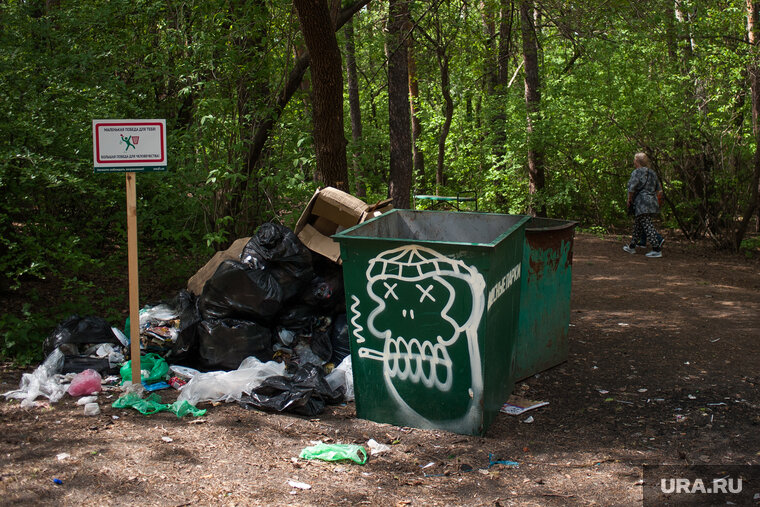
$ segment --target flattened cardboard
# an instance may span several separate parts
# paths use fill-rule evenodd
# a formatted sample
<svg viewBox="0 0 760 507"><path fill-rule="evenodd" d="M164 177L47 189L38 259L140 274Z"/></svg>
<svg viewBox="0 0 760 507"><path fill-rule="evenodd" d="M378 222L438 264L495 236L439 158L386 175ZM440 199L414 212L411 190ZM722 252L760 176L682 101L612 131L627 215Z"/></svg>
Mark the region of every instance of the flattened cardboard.
<svg viewBox="0 0 760 507"><path fill-rule="evenodd" d="M341 230L351 227L391 209L391 199L384 200L370 206L363 201L349 194L332 187L316 190L296 224L294 231L307 248L328 258L339 264L341 263L339 244L328 237Z"/></svg>
<svg viewBox="0 0 760 507"><path fill-rule="evenodd" d="M336 233L338 228L337 224L324 217L314 217L316 218L311 224L317 231L326 236L330 236Z"/></svg>
<svg viewBox="0 0 760 507"><path fill-rule="evenodd" d="M213 257L188 280L187 287L188 291L199 297L207 280L213 275L220 264L225 260L240 260L240 256L245 246L251 238L249 237L237 239L227 250L217 252Z"/></svg>
<svg viewBox="0 0 760 507"><path fill-rule="evenodd" d="M325 256L338 264L342 264L342 260L340 257L340 247L338 243L316 230L313 226L306 224L303 228L297 235L304 245L311 250Z"/></svg>
<svg viewBox="0 0 760 507"><path fill-rule="evenodd" d="M325 218L339 225L346 227L350 227L356 225L361 219L368 207L366 203L359 199L351 195L331 187L327 187L318 194L311 211L312 214Z"/></svg>

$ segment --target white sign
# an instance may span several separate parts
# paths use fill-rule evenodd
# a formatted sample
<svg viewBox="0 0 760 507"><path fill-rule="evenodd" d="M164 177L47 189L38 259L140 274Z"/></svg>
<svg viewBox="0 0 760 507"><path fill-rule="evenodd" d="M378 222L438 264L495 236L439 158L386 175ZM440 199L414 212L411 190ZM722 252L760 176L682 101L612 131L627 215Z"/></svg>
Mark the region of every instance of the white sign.
<svg viewBox="0 0 760 507"><path fill-rule="evenodd" d="M95 172L130 172L159 171L166 170L167 165L166 120L154 119L145 120L137 119L128 119L120 120L105 119L101 120L93 120L93 156Z"/></svg>

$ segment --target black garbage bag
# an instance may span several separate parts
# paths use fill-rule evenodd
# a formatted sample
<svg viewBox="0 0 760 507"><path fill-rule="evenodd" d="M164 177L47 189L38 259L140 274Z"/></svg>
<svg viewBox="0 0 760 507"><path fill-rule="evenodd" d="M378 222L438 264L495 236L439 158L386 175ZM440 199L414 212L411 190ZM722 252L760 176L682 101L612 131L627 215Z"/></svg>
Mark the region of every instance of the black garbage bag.
<svg viewBox="0 0 760 507"><path fill-rule="evenodd" d="M252 319L259 321L269 321L280 311L283 301L283 290L279 283L270 271L254 268L249 265L230 260L226 260L220 264L215 273L205 284L199 302L200 315L205 319L218 319L229 318Z"/></svg>
<svg viewBox="0 0 760 507"><path fill-rule="evenodd" d="M309 331L318 316L314 308L306 305L295 305L284 309L277 318L277 323L278 327L288 329L296 332Z"/></svg>
<svg viewBox="0 0 760 507"><path fill-rule="evenodd" d="M198 332L199 352L201 364L207 368L231 370L237 369L242 361L249 356L255 356L263 362L272 360L272 330L255 322L231 319L213 320L203 320L198 326Z"/></svg>
<svg viewBox="0 0 760 507"><path fill-rule="evenodd" d="M344 358L350 355L350 347L349 334L346 314L339 314L334 318L330 336L332 347L332 356L330 361L336 365L340 364Z"/></svg>
<svg viewBox="0 0 760 507"><path fill-rule="evenodd" d="M114 333L109 323L103 318L92 316L81 317L77 315L72 315L57 326L53 332L46 338L43 344L43 352L46 357L56 349L60 347L65 356L73 356L78 355L91 345L107 343L122 346L120 341Z"/></svg>
<svg viewBox="0 0 760 507"><path fill-rule="evenodd" d="M325 362L329 361L333 354L330 332L332 320L330 317L324 316L320 316L316 321L311 331L309 342L312 352Z"/></svg>
<svg viewBox="0 0 760 507"><path fill-rule="evenodd" d="M308 305L316 307L333 314L345 312L345 300L344 283L342 267L338 265L321 255L315 254L313 257L313 261L315 276L311 281L304 293L303 302Z"/></svg>
<svg viewBox="0 0 760 507"><path fill-rule="evenodd" d="M64 361L61 369L61 373L80 373L88 369L95 370L103 376L116 373L120 370L118 366L111 367L108 358L103 358L81 355L64 355Z"/></svg>
<svg viewBox="0 0 760 507"><path fill-rule="evenodd" d="M345 387L341 386L334 390L330 386L325 379L322 369L309 363L299 367L292 377L280 376L269 377L248 396L242 397L239 403L242 407L249 409L255 408L280 412L289 412L306 416L314 416L322 413L326 404L339 404L343 399Z"/></svg>
<svg viewBox="0 0 760 507"><path fill-rule="evenodd" d="M299 295L314 275L311 253L290 229L282 225L269 222L261 225L255 234L249 241L244 248L240 258L242 262L272 273L283 289L283 300L287 301Z"/></svg>
<svg viewBox="0 0 760 507"><path fill-rule="evenodd" d="M192 293L186 290L181 290L172 302L172 306L176 309L180 321L177 339L165 358L174 363L193 363L198 357L198 325L202 320L198 306L199 298L195 297Z"/></svg>

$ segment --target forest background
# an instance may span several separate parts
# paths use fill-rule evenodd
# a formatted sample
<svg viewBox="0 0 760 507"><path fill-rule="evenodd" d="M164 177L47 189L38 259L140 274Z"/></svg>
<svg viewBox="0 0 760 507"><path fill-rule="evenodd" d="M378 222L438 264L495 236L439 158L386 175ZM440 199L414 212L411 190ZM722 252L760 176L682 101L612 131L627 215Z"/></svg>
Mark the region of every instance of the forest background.
<svg viewBox="0 0 760 507"><path fill-rule="evenodd" d="M72 313L100 315L117 325L127 309L125 183L122 175L93 173L91 120L105 118L166 118L169 170L139 175L137 187L142 292L148 297L172 296L211 254L273 219L292 227L317 186L334 185L373 203L391 195L397 208L411 206L413 194L455 195L459 192L477 191L480 211L535 214L579 220L585 231L608 232L625 225L625 189L635 151L646 151L665 188L664 225L690 239L709 238L715 246L749 255L758 251L757 223L760 150L757 21L758 3L731 0L587 0L572 2L557 0L342 0L111 0L0 0L0 302L0 357L23 363L41 358L41 342L56 324Z"/></svg>

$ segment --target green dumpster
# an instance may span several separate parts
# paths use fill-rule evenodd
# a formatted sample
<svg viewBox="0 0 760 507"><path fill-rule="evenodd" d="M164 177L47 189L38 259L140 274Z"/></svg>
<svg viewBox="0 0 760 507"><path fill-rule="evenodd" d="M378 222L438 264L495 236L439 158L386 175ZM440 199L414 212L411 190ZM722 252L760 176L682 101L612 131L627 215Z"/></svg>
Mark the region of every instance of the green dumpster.
<svg viewBox="0 0 760 507"><path fill-rule="evenodd" d="M516 347L515 380L520 380L557 365L568 359L568 333L569 327L573 241L576 222L546 218L531 218L526 225L522 265L519 328Z"/></svg>
<svg viewBox="0 0 760 507"><path fill-rule="evenodd" d="M421 428L441 429L463 434L483 434L513 389L514 379L512 369L518 324L521 266L526 216L434 211L394 210L333 236L340 243L348 314L357 416L374 421Z"/></svg>

